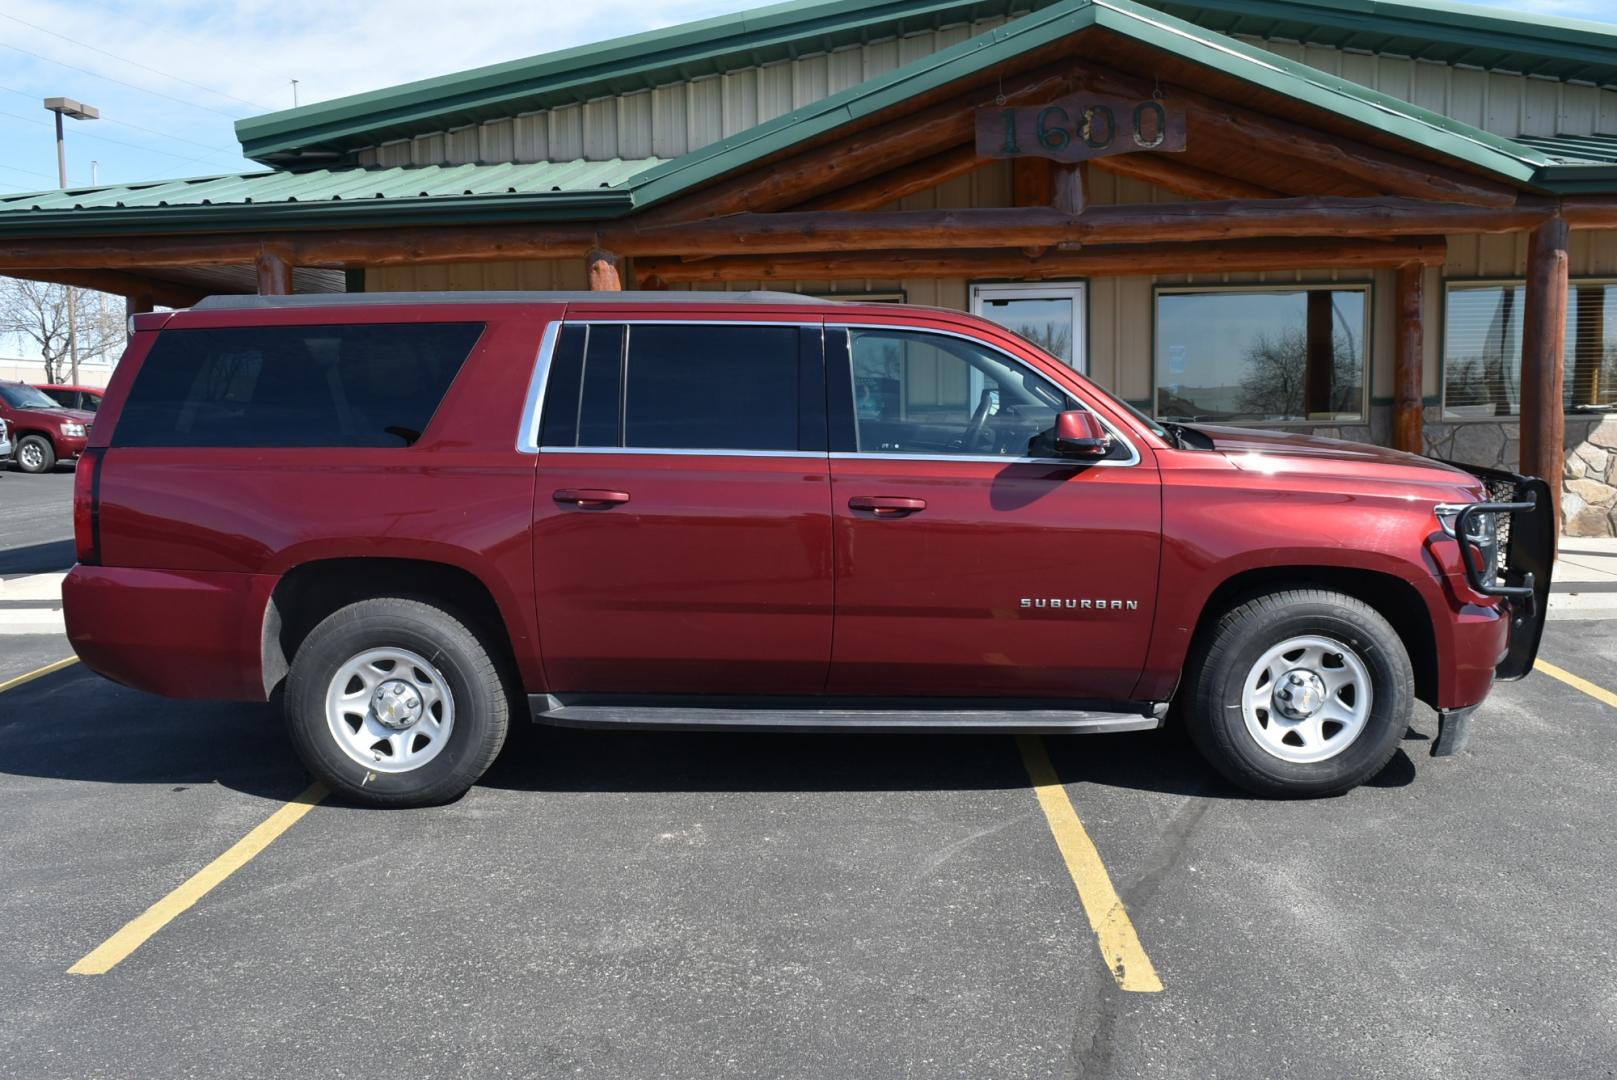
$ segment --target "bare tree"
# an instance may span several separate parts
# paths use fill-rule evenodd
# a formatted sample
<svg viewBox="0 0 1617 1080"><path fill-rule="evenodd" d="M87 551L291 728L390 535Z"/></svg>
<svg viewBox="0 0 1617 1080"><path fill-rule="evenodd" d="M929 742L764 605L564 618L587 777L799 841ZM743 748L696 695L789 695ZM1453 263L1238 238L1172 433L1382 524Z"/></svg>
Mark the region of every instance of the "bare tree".
<svg viewBox="0 0 1617 1080"><path fill-rule="evenodd" d="M1274 335L1260 334L1246 354L1246 373L1240 383L1240 407L1243 412L1262 417L1307 417L1308 345L1307 335L1300 330L1284 330ZM1337 333L1333 338L1332 384L1329 395L1329 409L1337 413L1357 411L1361 393L1361 364L1344 337Z"/></svg>
<svg viewBox="0 0 1617 1080"><path fill-rule="evenodd" d="M74 324L78 362L98 360L120 351L126 343L126 321L122 304L105 294L81 289L73 290L75 305L68 304L69 286L0 276L0 334L14 334L33 343L42 357L47 382L60 382L70 373L69 309L75 309Z"/></svg>

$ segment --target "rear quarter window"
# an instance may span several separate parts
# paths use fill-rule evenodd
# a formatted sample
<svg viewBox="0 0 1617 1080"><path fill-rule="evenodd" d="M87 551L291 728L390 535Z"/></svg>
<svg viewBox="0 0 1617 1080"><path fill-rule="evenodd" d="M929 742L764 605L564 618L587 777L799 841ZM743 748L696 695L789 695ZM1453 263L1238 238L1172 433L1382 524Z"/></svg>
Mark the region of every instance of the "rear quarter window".
<svg viewBox="0 0 1617 1080"><path fill-rule="evenodd" d="M134 379L110 445L161 447L403 447L419 439L485 327L480 323L410 323L163 330Z"/></svg>

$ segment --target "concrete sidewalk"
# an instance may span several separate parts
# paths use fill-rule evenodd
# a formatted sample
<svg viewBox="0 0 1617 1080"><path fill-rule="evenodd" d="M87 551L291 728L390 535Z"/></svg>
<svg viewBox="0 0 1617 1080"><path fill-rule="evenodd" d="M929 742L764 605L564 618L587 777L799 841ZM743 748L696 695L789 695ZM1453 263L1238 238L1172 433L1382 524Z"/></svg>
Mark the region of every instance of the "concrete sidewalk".
<svg viewBox="0 0 1617 1080"><path fill-rule="evenodd" d="M0 635L65 633L60 590L65 573L46 573L0 579Z"/></svg>
<svg viewBox="0 0 1617 1080"><path fill-rule="evenodd" d="M1576 619L1617 618L1617 539L1562 537L1558 560L1553 574L1552 593L1549 604L1551 617Z"/></svg>

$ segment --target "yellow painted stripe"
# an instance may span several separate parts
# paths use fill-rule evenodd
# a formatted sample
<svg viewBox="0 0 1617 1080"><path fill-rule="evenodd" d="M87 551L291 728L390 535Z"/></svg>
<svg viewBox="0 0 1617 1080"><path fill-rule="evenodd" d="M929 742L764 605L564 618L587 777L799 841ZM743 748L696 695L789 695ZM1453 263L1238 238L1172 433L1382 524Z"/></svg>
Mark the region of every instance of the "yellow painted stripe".
<svg viewBox="0 0 1617 1080"><path fill-rule="evenodd" d="M1535 661L1535 669L1571 686L1617 709L1617 694L1598 685L1562 669L1542 659Z"/></svg>
<svg viewBox="0 0 1617 1080"><path fill-rule="evenodd" d="M1103 958L1122 990L1157 993L1164 989L1098 853L1051 762L1041 739L1035 735L1022 735L1017 737L1021 754L1041 806L1098 941Z"/></svg>
<svg viewBox="0 0 1617 1080"><path fill-rule="evenodd" d="M147 940L249 861L305 815L329 793L325 785L317 782L287 803L216 859L157 902L68 969L68 973L89 975L104 974L127 957Z"/></svg>
<svg viewBox="0 0 1617 1080"><path fill-rule="evenodd" d="M57 661L35 670L2 682L0 682L0 693L18 687L47 675L63 669L78 662L78 658L74 656Z"/></svg>

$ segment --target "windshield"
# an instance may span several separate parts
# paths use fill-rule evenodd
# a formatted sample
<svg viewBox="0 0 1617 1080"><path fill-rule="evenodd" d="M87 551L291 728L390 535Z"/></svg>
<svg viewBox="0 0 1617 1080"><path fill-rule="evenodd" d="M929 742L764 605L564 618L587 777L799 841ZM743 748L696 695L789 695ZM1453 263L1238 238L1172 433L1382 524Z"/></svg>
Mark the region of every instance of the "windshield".
<svg viewBox="0 0 1617 1080"><path fill-rule="evenodd" d="M0 384L0 397L10 406L16 408L28 408L61 409L60 405L44 393L30 386L19 384Z"/></svg>

